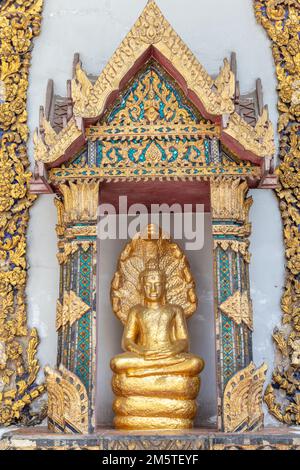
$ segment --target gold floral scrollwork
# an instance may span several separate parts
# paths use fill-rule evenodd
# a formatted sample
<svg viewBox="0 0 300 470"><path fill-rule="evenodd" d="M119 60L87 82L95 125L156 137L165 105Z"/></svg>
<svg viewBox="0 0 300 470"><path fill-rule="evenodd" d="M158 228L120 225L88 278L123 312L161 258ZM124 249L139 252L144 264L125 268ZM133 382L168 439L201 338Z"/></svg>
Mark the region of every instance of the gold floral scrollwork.
<svg viewBox="0 0 300 470"><path fill-rule="evenodd" d="M28 75L31 56L32 40L39 34L41 21L42 0L34 0L18 1L8 0L1 3L0 12L1 41L0 48L0 80L1 84L0 121L1 142L0 147L0 239L0 425L7 425L18 422L26 423L30 421L29 407L33 400L43 393L45 386L34 386L39 368L38 362L35 356L38 343L38 336L36 330L28 331L26 313L25 294L26 272L26 231L28 223L28 213L34 199L29 193L29 182L31 175L28 170L29 165L26 146L28 135L26 104L28 84Z"/></svg>
<svg viewBox="0 0 300 470"><path fill-rule="evenodd" d="M282 328L275 330L273 336L279 355L276 368L273 373L272 382L267 388L265 394L265 400L271 413L281 422L300 425L300 340L300 284L299 280L300 268L300 235L299 231L300 219L300 174L299 169L300 147L299 125L300 113L300 44L299 40L300 26L300 0L254 0L255 12L257 20L266 30L272 42L272 49L278 82L278 104L279 116L278 129L280 136L280 164L276 171L279 178L279 186L277 190L284 229L284 235L286 259L286 285L281 304L283 312Z"/></svg>
<svg viewBox="0 0 300 470"><path fill-rule="evenodd" d="M267 365L263 364L258 370L252 361L246 368L238 372L227 384L224 393L223 407L224 425L225 432L239 432L251 430L257 430L263 426L263 413L262 409L263 391L267 369Z"/></svg>

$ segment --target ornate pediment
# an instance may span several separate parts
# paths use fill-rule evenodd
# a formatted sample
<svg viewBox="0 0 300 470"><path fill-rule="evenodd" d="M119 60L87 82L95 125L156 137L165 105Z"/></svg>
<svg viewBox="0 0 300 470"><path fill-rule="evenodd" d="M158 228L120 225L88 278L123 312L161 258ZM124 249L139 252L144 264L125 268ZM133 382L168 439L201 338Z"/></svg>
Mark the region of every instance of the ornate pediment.
<svg viewBox="0 0 300 470"><path fill-rule="evenodd" d="M96 126L89 127L86 132L87 137L92 141L97 142L98 166L113 165L117 167L147 164L153 166L165 166L177 164L205 164L209 158L209 138L220 138L220 126L203 119L192 105L184 96L178 86L164 72L156 63L150 62L142 72L138 74L130 85Z"/></svg>
<svg viewBox="0 0 300 470"><path fill-rule="evenodd" d="M235 78L226 59L219 75L215 80L208 74L193 54L177 34L162 13L154 1L150 1L147 5L139 18L93 85L78 62L76 68L75 77L72 82L72 94L74 101L74 115L86 118L94 118L101 115L104 111L107 99L112 92L119 89L121 80L135 65L138 60L152 47L176 68L183 78L188 88L198 96L207 114L217 116L226 113L231 114L234 110L234 100Z"/></svg>
<svg viewBox="0 0 300 470"><path fill-rule="evenodd" d="M46 111L41 114L40 127L34 136L35 158L50 170L50 181L55 183L65 179L80 178L116 179L137 178L203 178L222 175L250 177L256 186L267 179L274 185L275 178L270 174L271 162L275 150L273 128L268 116L267 108L261 106L262 99L260 89L244 98L240 96L236 85L234 60L225 61L217 78L211 78L192 53L171 27L155 3L150 1L139 18L98 78L89 78L83 70L78 55L75 56L73 81L68 83L68 98L54 96L52 80L50 81L47 96ZM39 166L38 173L39 181L44 178L45 170L41 173Z"/></svg>

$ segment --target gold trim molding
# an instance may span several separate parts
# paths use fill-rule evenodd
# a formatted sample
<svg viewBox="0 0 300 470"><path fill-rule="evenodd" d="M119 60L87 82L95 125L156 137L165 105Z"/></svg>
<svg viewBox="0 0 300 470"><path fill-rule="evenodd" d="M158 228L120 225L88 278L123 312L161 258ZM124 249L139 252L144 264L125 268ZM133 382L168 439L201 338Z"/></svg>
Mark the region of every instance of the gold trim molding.
<svg viewBox="0 0 300 470"><path fill-rule="evenodd" d="M0 48L0 79L2 83L2 101L0 105L0 128L3 133L0 146L0 317L0 426L21 422L25 424L31 420L30 403L44 392L44 385L34 385L40 367L36 357L37 347L39 342L36 329L29 330L27 324L25 290L27 273L26 250L26 233L29 217L29 209L36 197L29 194L29 183L31 176L28 170L29 163L27 155L26 143L28 139L27 114L26 107L29 71L33 38L39 35L43 0L12 1L3 1L0 8L1 43Z"/></svg>
<svg viewBox="0 0 300 470"><path fill-rule="evenodd" d="M272 383L266 388L265 399L271 413L281 422L293 425L300 425L300 382L299 378L300 366L300 283L299 279L300 269L300 234L299 230L300 218L300 174L299 169L300 147L299 125L300 115L300 44L299 40L300 28L300 0L254 0L255 13L258 22L264 27L272 42L272 49L278 82L278 106L279 114L278 131L280 135L280 164L276 171L279 178L279 186L277 191L283 224L286 259L286 280L285 291L281 302L283 313L281 329L276 329L273 336L279 355L279 360L273 374Z"/></svg>

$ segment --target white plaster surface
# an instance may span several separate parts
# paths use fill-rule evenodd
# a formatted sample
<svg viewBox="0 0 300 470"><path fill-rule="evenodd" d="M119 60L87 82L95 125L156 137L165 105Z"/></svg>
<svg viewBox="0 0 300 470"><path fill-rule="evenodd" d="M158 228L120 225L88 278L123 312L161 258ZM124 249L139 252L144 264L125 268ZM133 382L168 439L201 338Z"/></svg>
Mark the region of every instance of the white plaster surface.
<svg viewBox="0 0 300 470"><path fill-rule="evenodd" d="M28 109L30 130L34 130L38 123L39 105L44 103L46 87L48 78L55 79L55 93L65 94L65 83L71 76L73 52L80 52L84 67L90 73L98 75L145 5L146 0L45 0L41 36L35 41L30 78ZM247 92L254 88L256 78L261 77L263 86L265 102L269 104L270 116L275 126L277 118L274 70L269 42L263 29L256 23L251 0L157 0L158 4L167 18L211 74L216 74L224 57L229 57L231 50L237 53L239 82L242 92ZM254 338L254 353L256 364L267 361L270 373L273 367L273 348L271 342L271 331L280 321L280 299L284 279L281 225L276 199L272 191L253 191L254 203L251 213L251 220L253 224L251 276L255 331ZM58 266L56 260L56 241L55 230L56 217L52 196L41 196L31 211L28 252L30 267L28 289L28 312L30 326L37 326L42 340L39 349L39 357L43 367L47 362L54 366L56 337L54 324L58 284ZM29 146L30 157L33 162L32 142Z"/></svg>

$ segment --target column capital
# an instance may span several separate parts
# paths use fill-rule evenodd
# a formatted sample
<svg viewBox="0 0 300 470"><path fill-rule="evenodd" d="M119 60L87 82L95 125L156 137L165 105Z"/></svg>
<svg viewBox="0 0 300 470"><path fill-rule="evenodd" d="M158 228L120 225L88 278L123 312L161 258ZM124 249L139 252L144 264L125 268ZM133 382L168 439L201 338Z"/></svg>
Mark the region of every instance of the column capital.
<svg viewBox="0 0 300 470"><path fill-rule="evenodd" d="M213 220L217 220L221 221L223 220L248 224L249 211L253 201L251 197L246 198L249 187L245 180L238 178L217 177L211 181L211 198L212 216Z"/></svg>
<svg viewBox="0 0 300 470"><path fill-rule="evenodd" d="M97 222L97 212L99 200L99 195L100 181L94 180L75 180L73 181L67 182L58 186L63 198L63 213L62 215L64 224L68 224L84 222Z"/></svg>

